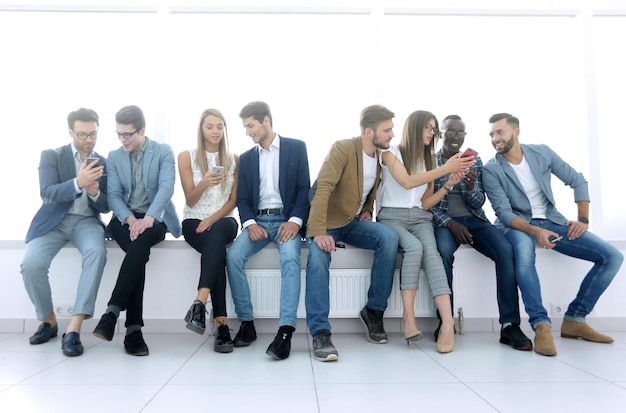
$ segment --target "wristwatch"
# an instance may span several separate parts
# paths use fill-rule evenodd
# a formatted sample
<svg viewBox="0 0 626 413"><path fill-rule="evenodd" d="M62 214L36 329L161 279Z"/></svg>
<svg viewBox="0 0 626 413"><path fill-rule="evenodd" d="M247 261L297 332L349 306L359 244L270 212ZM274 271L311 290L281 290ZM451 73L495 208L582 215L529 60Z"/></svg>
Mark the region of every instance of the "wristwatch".
<svg viewBox="0 0 626 413"><path fill-rule="evenodd" d="M578 217L578 221L580 222L588 225L589 224L589 220L585 217Z"/></svg>
<svg viewBox="0 0 626 413"><path fill-rule="evenodd" d="M445 184L444 183L443 187L445 190L445 191L449 193L450 192L453 190L453 187L450 187L450 188Z"/></svg>

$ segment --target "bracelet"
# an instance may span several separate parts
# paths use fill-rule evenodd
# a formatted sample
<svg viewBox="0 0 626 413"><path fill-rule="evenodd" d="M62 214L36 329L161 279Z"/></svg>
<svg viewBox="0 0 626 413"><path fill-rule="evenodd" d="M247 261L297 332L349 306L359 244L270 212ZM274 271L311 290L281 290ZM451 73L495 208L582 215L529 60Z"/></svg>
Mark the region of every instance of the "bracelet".
<svg viewBox="0 0 626 413"><path fill-rule="evenodd" d="M449 193L450 192L453 190L453 187L448 188L447 185L444 184L443 187L445 190L445 191Z"/></svg>
<svg viewBox="0 0 626 413"><path fill-rule="evenodd" d="M587 218L583 217L578 217L578 221L580 222L588 225L589 224L589 220Z"/></svg>

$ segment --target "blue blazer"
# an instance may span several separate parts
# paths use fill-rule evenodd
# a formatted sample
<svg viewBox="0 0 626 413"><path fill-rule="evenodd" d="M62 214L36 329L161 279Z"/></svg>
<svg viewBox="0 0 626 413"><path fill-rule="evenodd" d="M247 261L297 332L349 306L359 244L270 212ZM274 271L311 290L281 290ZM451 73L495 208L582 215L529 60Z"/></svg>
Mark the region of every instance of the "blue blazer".
<svg viewBox="0 0 626 413"><path fill-rule="evenodd" d="M142 164L144 183L150 203L149 209L146 214L165 224L169 232L176 237L181 236L181 226L173 203L171 199L174 193L175 177L175 161L173 151L169 145L156 142L146 138L145 151ZM132 186L130 153L121 148L110 152L108 158L108 202L114 217L125 223L126 218L134 214L128 207Z"/></svg>
<svg viewBox="0 0 626 413"><path fill-rule="evenodd" d="M511 166L502 155L498 154L483 167L483 186L489 198L497 217L495 225L504 232L510 231L510 223L516 216L529 223L532 218L532 212L530 203L523 188ZM563 226L567 220L556 208L555 202L551 186L551 179L552 173L565 184L573 188L575 201L589 201L588 184L583 175L575 170L546 145L521 145L524 157L528 163L533 174L548 201L546 216L548 220Z"/></svg>
<svg viewBox="0 0 626 413"><path fill-rule="evenodd" d="M74 202L83 193L76 193L74 182L76 176L75 164L71 144L59 148L46 150L41 153L39 168L40 194L44 202L35 215L28 230L26 237L26 242L43 235L58 225L72 206ZM99 180L100 188L100 195L97 202L88 197L89 207L95 211L100 220L100 213L105 213L109 211L107 200L107 176L103 175ZM104 173L107 174L107 168L106 159L94 152L94 156L99 157L99 165L104 166Z"/></svg>
<svg viewBox="0 0 626 413"><path fill-rule="evenodd" d="M282 199L285 218L297 217L303 220L301 232L302 234L308 217L310 207L308 199L308 193L310 186L310 178L307 151L305 143L299 140L278 136L280 140L279 167L279 189ZM237 205L240 217L241 224L250 219L256 219L259 202L260 182L258 145L240 155L238 190L237 195Z"/></svg>

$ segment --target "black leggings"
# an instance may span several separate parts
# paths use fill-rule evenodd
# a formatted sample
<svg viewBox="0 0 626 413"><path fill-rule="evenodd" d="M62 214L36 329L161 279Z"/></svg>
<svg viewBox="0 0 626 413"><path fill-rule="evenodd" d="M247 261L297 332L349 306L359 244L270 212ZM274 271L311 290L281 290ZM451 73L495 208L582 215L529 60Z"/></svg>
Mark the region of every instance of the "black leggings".
<svg viewBox="0 0 626 413"><path fill-rule="evenodd" d="M226 274L225 270L226 260L226 245L234 240L237 233L237 223L235 219L231 217L227 217L219 220L212 225L210 229L199 234L195 231L201 220L196 219L187 219L182 222L182 231L186 242L190 245L197 251L201 253L201 265L198 289L203 288L209 288L211 297L214 317L226 316Z"/></svg>

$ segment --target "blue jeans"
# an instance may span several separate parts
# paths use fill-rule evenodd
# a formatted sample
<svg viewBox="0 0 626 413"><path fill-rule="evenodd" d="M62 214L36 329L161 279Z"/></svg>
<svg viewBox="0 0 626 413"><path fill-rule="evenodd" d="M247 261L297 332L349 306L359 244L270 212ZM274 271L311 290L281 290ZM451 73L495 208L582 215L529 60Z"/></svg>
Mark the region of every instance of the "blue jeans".
<svg viewBox="0 0 626 413"><path fill-rule="evenodd" d="M327 231L327 235L331 235L336 242L343 242L357 247L374 251L367 305L370 309L384 311L387 307L387 302L391 292L398 249L398 235L394 230L382 224L366 220L360 221L356 218L345 226ZM330 330L331 326L328 320L328 316L330 309L330 296L329 292L330 274L329 268L331 259L331 254L320 249L312 238L307 238L308 252L306 275L306 288L305 299L307 319L307 325L312 335L323 329Z"/></svg>
<svg viewBox="0 0 626 413"><path fill-rule="evenodd" d="M600 296L609 285L621 266L624 257L615 247L588 231L575 240L566 239L568 227L556 224L548 220L540 219L532 219L530 224L556 232L563 237L561 241L557 242L553 249L560 253L595 263L591 269L583 279L576 297L569 305L564 319L569 321L584 322L586 317L593 309ZM505 234L513 246L515 254L516 275L522 296L531 326L534 330L540 324L551 324L547 312L542 303L539 279L535 265L536 255L535 251L536 243L535 238L523 232L515 230L511 230Z"/></svg>
<svg viewBox="0 0 626 413"><path fill-rule="evenodd" d="M473 242L470 246L483 255L495 262L495 267L497 287L497 299L500 316L499 320L500 324L509 323L520 323L519 299L514 261L513 248L502 232L490 223L472 216L468 217L452 217L453 220L465 226L472 235ZM435 232L438 249L442 257L450 288L452 289L454 254L460 245L449 230L444 227L438 227ZM451 295L451 305L453 303Z"/></svg>
<svg viewBox="0 0 626 413"><path fill-rule="evenodd" d="M54 312L51 289L48 274L51 263L53 259L64 245L70 240L82 254L82 266L73 311L75 315L84 314L87 319L93 316L95 304L107 256L104 228L102 223L98 218L67 214L57 226L45 234L28 242L26 246L25 256L21 265L21 271L26 290L35 307L38 320L44 321Z"/></svg>
<svg viewBox="0 0 626 413"><path fill-rule="evenodd" d="M269 242L274 241L280 255L281 271L280 313L279 325L297 327L297 310L300 296L301 280L301 262L300 258L301 240L299 236L282 244L279 243L278 227L287 221L283 215L260 215L256 217L257 224L264 228L268 234L268 238L257 241L253 241L249 238L248 231L244 230L236 239L228 250L226 258L228 279L238 319L242 321L250 321L254 319L249 285L245 270L248 259L266 246Z"/></svg>

